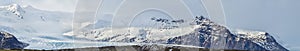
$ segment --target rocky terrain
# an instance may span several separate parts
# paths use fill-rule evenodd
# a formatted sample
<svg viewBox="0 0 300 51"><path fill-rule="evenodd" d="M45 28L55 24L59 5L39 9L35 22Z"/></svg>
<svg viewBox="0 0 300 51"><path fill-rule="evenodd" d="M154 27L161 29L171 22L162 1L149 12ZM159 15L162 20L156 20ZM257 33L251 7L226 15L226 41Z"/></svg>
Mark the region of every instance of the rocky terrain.
<svg viewBox="0 0 300 51"><path fill-rule="evenodd" d="M1 44L0 45L0 49L22 49L28 46L29 44L21 42L16 39L16 37L11 34L6 32L0 31L0 40L1 38L0 42Z"/></svg>

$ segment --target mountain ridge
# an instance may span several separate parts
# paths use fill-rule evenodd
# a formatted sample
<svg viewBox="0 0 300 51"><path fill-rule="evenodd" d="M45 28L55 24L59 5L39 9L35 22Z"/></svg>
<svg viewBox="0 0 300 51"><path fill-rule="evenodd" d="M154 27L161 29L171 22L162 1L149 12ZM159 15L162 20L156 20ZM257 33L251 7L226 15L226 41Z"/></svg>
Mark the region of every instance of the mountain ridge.
<svg viewBox="0 0 300 51"><path fill-rule="evenodd" d="M118 33L120 34L108 33L104 33L108 30L95 30L91 32L87 32L84 34L78 35L74 37L92 39L90 40L95 40L107 42L115 42L140 43L155 43L170 44L189 45L197 46L202 47L216 49L226 49L245 50L257 50L284 51L288 51L287 49L278 44L272 36L265 32L259 32L255 34L255 31L251 31L247 34L239 33L243 31L239 31L237 35L233 33L225 27L217 24L208 19L202 16L198 17L195 17L195 20L189 25L194 25L195 29L190 32L190 33L178 35L167 36L167 35L159 37L152 37L155 36L159 36L157 35L152 35L156 33L152 30L133 28L129 28L130 32L132 32L133 33L129 33L123 32L126 34ZM114 31L120 31L125 30L127 29L119 29ZM178 28L178 27L174 28L171 28L170 30ZM248 35L246 36L241 36L243 35ZM167 30L169 29L164 29ZM139 32L134 32L137 31Z"/></svg>
<svg viewBox="0 0 300 51"><path fill-rule="evenodd" d="M241 33L235 34L233 33L225 27L217 24L202 16L199 17L195 17L195 20L189 25L193 25L190 27L179 28L161 29L155 29L151 30L147 29L143 29L132 27L128 28L124 28L124 30L120 30L121 32L122 33L114 32L107 32L111 30L109 30L105 29L105 26L102 30L101 28L90 32L84 32L86 33L79 35L74 36L76 37L83 38L87 38L87 39L100 41L109 42L121 42L136 43L134 42L143 43L157 43L170 44L189 45L198 46L207 48L220 49L229 49L250 50L269 50L271 51L276 50L289 51L277 43L275 39L268 33L261 33L257 36L251 37L249 37L253 35L246 35L249 34L254 34L252 33ZM39 25L44 24L48 25L65 22L63 20L64 15L61 15L60 12L44 12L40 10L35 9L30 6L26 8L24 8L17 4L12 4L12 5L0 7L1 8L2 8L3 13L8 14L8 17L3 14L4 18L9 17L17 17L23 20L11 20L13 21L17 21L13 23L21 23L26 25L24 30L19 30L20 31L25 31L30 33L34 32L45 32L43 31L37 31L40 30L46 30L51 28L41 28L41 29L38 27L45 27L43 26L30 26L33 25ZM35 24L25 24L28 23L33 23L31 21L35 22ZM15 15L17 16L14 16L10 15L11 13ZM14 30L18 30L18 29L17 27L16 29L12 29ZM129 28L132 31L128 31ZM257 37L259 36L265 36L263 37ZM10 19L15 19L13 18L7 18ZM152 20L150 19L144 19L147 20ZM29 20L30 20L29 22L25 22ZM160 34L159 35L160 32L164 32ZM6 11L11 12L7 13ZM70 17L72 16L68 16L66 17ZM100 23L104 23L106 22L102 22ZM169 34L166 33L171 33ZM153 35L150 34L155 34ZM259 38L257 39L254 38Z"/></svg>

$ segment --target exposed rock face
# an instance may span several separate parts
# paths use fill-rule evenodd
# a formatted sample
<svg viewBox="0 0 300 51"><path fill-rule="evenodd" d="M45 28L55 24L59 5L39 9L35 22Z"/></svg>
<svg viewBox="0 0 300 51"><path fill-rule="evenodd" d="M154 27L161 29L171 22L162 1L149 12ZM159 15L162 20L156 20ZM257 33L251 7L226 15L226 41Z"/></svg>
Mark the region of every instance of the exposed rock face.
<svg viewBox="0 0 300 51"><path fill-rule="evenodd" d="M21 6L17 4L10 4L12 5L4 6L0 6L0 9L7 9L5 10L9 11L17 16L22 19L23 19L23 14L26 12L22 9L24 8L21 8Z"/></svg>
<svg viewBox="0 0 300 51"><path fill-rule="evenodd" d="M0 31L0 48L3 49L22 49L27 46L29 45L29 44L21 42L16 39L17 38L13 36L13 35L6 32Z"/></svg>
<svg viewBox="0 0 300 51"><path fill-rule="evenodd" d="M272 36L265 32L253 31L246 32L244 31L233 32L225 27L221 25L217 24L210 20L201 16L202 17L195 17L194 21L189 24L196 27L188 31L188 33L180 34L182 33L176 33L182 35L174 36L172 36L177 34L169 35L170 33L163 33L159 34L153 32L155 32L155 30L150 30L152 32L148 32L149 30L142 30L140 28L139 32L135 33L123 33L115 34L105 33L105 31L104 30L102 34L100 30L98 34L98 35L95 39L99 41L112 42L119 42L138 43L152 43L169 44L188 45L202 47L212 49L217 49L236 50L245 50L264 51L288 51L287 49L282 46L278 43L276 41ZM90 33L83 34L85 38L89 38L94 39L90 37L93 37L96 33L92 32L89 34ZM150 19L153 20L168 20L166 19ZM154 38L152 37L157 36L157 35L162 35ZM164 21L157 21L160 22L166 22ZM173 33L177 31L173 31L172 34ZM92 35L93 36L88 36L88 35ZM160 34L164 34L165 35L163 35ZM130 31L133 32L135 31Z"/></svg>
<svg viewBox="0 0 300 51"><path fill-rule="evenodd" d="M272 36L265 32L260 32L256 33L250 32L246 32L249 34L237 33L239 34L234 34L232 33L226 28L224 26L218 25L207 19L202 17L197 17L196 22L197 25L204 26L202 27L197 29L193 32L189 34L182 36L175 37L168 40L167 44L175 44L192 45L201 46L201 47L217 49L226 49L245 50L263 50L280 51L288 51L287 49L278 44Z"/></svg>

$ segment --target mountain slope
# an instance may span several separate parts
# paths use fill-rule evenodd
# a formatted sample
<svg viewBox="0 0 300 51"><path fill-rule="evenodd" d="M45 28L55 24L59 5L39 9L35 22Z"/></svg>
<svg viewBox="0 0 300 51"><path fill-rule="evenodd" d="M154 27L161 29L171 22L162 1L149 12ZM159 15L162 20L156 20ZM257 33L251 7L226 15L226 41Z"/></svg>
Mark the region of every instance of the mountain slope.
<svg viewBox="0 0 300 51"><path fill-rule="evenodd" d="M184 20L176 20L173 22L179 22L190 23L190 26L183 27L175 26L169 25L171 26L162 26L162 28L148 28L148 29L137 27L120 28L116 30L112 31L113 30L106 27L100 27L102 26L107 26L102 24L108 24L112 23L108 21L98 20L96 24L98 29L88 32L84 32L84 34L72 35L71 37L85 38L85 41L78 41L81 42L97 41L104 42L118 42L141 43L157 43L168 44L189 45L217 49L227 49L250 50L265 50L286 51L288 50L278 44L274 38L270 34L263 32L256 33L253 31L248 32L242 31L232 32L225 27L217 24L201 16L202 17L195 17L194 22L184 22ZM60 48L71 47L70 42L78 39L73 39L69 37L62 36L63 33L71 30L72 20L72 14L63 12L47 11L36 9L30 6L21 6L17 4L12 4L7 6L0 6L0 27L1 31L6 31L11 33L18 37L19 40L27 43L32 44L28 48L36 48L40 49L43 48L47 48L51 49ZM143 19L146 20L153 20L153 22L157 22L162 23L171 24L170 22L166 22L162 20L172 20L170 19L156 19ZM73 32L69 32L64 35L69 36ZM92 27L90 24L85 27ZM96 43L90 43L94 45L98 43ZM178 23L173 23L176 24Z"/></svg>
<svg viewBox="0 0 300 51"><path fill-rule="evenodd" d="M17 37L17 39L23 42L30 44L27 48L32 48L43 47L52 47L50 43L46 43L48 42L50 42L59 41L68 40L69 38L62 36L62 33L70 30L71 29L72 15L71 13L64 12L50 11L46 11L37 9L29 5L9 4L11 5L8 5L0 6L0 31L3 31L8 32L12 34ZM54 46L53 43L52 45Z"/></svg>
<svg viewBox="0 0 300 51"><path fill-rule="evenodd" d="M0 45L0 49L22 49L28 46L29 44L21 42L16 39L16 37L11 34L6 32L0 31L0 40L1 38L0 42L1 44Z"/></svg>
<svg viewBox="0 0 300 51"><path fill-rule="evenodd" d="M201 25L206 27L196 29L195 32L191 33L187 35L175 37L168 40L168 43L175 44L193 45L196 45L209 48L220 48L220 45L224 47L224 49L230 49L247 50L263 50L280 51L288 51L287 49L283 47L275 41L275 40L272 36L265 32L259 32L256 34L252 32L256 32L254 31L247 32L250 34L246 34L238 33L238 35L236 34L231 33L228 29L222 26L216 24L210 21L209 20L209 24L204 24L206 23L200 20L206 20L208 19L202 18L197 19L201 21L197 22L198 23L200 23L197 25ZM219 35L222 34L226 34L222 36ZM243 31L236 31L239 32L245 32ZM224 44L219 43L221 42L224 42ZM221 41L224 40L226 41ZM258 34L260 35L257 35Z"/></svg>
<svg viewBox="0 0 300 51"><path fill-rule="evenodd" d="M267 33L265 32L259 32L259 34L250 31L250 33L246 34L239 33L235 34L231 32L225 27L217 24L201 16L202 17L195 17L195 21L191 23L192 27L179 27L168 29L146 29L133 27L125 28L121 28L112 32L111 31L113 30L103 28L101 29L95 30L91 32L87 32L84 34L74 35L77 37L82 38L86 38L88 39L101 41L108 42L116 42L141 43L156 43L169 44L190 45L208 48L217 49L225 49L246 50L259 50L284 51L288 51L287 49L283 47L275 41L275 39ZM187 30L188 31L184 31L182 30ZM184 32L185 33L181 33L182 31ZM242 32L244 31L240 31L238 32ZM130 31L130 32L127 31L131 30Z"/></svg>

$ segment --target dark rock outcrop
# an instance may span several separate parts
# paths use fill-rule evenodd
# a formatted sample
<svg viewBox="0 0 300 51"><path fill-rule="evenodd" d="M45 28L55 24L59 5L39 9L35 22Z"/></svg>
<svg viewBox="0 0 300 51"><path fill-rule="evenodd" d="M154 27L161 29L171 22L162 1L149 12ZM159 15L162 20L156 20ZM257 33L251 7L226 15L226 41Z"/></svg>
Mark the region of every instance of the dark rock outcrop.
<svg viewBox="0 0 300 51"><path fill-rule="evenodd" d="M266 37L264 38L256 38L258 37L252 38L248 38L251 36L242 36L235 34L231 33L226 27L216 24L211 21L210 20L203 17L196 17L195 22L196 25L204 26L203 27L196 29L192 33L185 35L172 38L170 38L167 42L167 44L174 44L191 45L198 46L207 48L218 49L227 49L244 50L255 50L264 51L268 50L273 51L288 51L287 49L278 44L272 36L267 33L264 33L260 35L254 35L260 37ZM247 34L252 36L255 34ZM244 33L243 35L245 35Z"/></svg>
<svg viewBox="0 0 300 51"><path fill-rule="evenodd" d="M29 44L21 42L16 39L16 37L9 33L2 31L0 31L0 49L23 49L23 48L28 46Z"/></svg>
<svg viewBox="0 0 300 51"><path fill-rule="evenodd" d="M138 36L128 37L126 36L131 34L130 33L126 34L125 33L123 34L111 35L113 36L109 37L98 39L99 41L110 42L119 42L138 43L152 43L169 44L186 45L202 47L210 49L217 49L236 50L243 50L262 51L288 51L287 49L282 46L278 43L276 41L271 35L265 32L261 32L259 31L257 32L253 31L241 33L231 32L233 30L230 30L226 27L218 24L202 16L198 17L194 17L196 18L192 21L194 22L189 22L191 26L195 26L195 29L191 30L193 32L189 32L185 34L177 36L171 36L173 37L168 36L164 36L168 38L160 38L154 39L148 38L147 40L147 35L151 35L151 33L144 33L148 31L140 31L138 35ZM159 22L166 22L161 20L168 20L166 19L156 19L154 18L150 20L156 20ZM104 37L106 36L101 36Z"/></svg>

